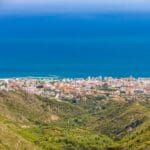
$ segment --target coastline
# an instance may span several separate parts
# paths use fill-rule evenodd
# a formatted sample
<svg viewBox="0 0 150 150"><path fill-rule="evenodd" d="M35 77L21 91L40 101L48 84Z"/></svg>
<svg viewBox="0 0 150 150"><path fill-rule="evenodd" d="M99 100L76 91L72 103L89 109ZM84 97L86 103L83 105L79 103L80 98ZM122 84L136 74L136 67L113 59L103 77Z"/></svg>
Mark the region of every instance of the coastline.
<svg viewBox="0 0 150 150"><path fill-rule="evenodd" d="M46 79L51 80L61 80L68 79L73 80L84 79L82 80L91 79L99 79L97 78L102 79L106 78L119 79L128 79L132 78L137 80L140 79L150 79L150 76L141 76L137 77L130 75L132 76L127 76L123 77L125 76L120 77L119 75L119 77L115 76L117 77L111 76L95 76L79 77L67 77L63 76L65 77L54 75L51 75L47 76L20 76L4 77L0 77L0 80L4 80L15 79L19 79L17 80L22 79L31 79L42 80Z"/></svg>

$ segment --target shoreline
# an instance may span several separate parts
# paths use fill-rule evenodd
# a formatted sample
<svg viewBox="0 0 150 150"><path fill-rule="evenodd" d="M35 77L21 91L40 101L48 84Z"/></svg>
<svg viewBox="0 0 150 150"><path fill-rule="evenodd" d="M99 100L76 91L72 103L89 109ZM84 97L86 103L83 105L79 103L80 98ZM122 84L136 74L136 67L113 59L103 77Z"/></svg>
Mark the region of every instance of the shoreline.
<svg viewBox="0 0 150 150"><path fill-rule="evenodd" d="M82 80L93 79L103 79L107 78L118 79L130 79L130 78L138 80L139 79L150 79L150 75L148 78L148 76L146 77L142 76L136 77L132 76L128 76L124 77L125 76L120 77L106 76L95 76L79 77L64 77L53 75L49 76L24 76L20 77L22 76L14 77L0 77L0 80L10 80L12 79L17 80L21 79L19 80L29 79L44 80L44 79L55 80L66 80L64 79L68 80L66 79L73 80L77 80L84 79Z"/></svg>

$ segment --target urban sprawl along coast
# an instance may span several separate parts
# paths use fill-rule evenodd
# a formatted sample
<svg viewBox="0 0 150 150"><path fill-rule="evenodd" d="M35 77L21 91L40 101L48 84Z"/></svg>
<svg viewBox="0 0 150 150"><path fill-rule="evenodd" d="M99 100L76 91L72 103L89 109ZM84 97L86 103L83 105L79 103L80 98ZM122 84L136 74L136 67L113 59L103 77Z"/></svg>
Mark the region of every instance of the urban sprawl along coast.
<svg viewBox="0 0 150 150"><path fill-rule="evenodd" d="M118 78L106 77L104 78L100 77L94 78L88 77L90 78L82 79L59 79L39 78L16 78L4 79L0 79L0 90L11 91L22 90L27 92L28 93L34 94L46 97L52 97L58 99L56 100L71 99L77 100L80 99L85 99L89 96L92 96L99 97L108 95L112 97L117 98L121 95L125 95L132 96L140 94L149 95L150 93L150 78L137 78L137 79L132 77L126 78Z"/></svg>

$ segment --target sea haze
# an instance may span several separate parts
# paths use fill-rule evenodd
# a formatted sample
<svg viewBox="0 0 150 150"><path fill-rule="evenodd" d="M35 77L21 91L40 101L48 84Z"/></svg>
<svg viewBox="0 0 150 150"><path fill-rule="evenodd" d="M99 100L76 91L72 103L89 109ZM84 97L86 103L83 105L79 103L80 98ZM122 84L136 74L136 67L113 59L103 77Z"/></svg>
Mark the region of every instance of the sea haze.
<svg viewBox="0 0 150 150"><path fill-rule="evenodd" d="M32 76L42 76L55 75L65 77L76 77L101 76L126 77L132 75L136 77L150 77L150 14L131 14L119 13L106 14L96 14L86 15L82 14L66 15L65 14L41 16L1 16L0 19L0 77L9 77Z"/></svg>

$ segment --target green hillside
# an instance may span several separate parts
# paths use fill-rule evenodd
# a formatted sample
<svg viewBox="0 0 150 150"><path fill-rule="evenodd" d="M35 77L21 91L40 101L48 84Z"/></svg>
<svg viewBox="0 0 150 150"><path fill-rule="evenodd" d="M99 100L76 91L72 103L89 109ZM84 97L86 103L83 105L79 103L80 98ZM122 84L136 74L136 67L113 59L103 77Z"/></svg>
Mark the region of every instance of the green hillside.
<svg viewBox="0 0 150 150"><path fill-rule="evenodd" d="M45 98L38 96L26 93L22 91L11 92L1 91L0 96L0 149L5 150L19 150L17 149L26 150L36 150L40 149L47 150L124 150L138 150L145 150L150 148L150 97L146 96L139 96L135 99L128 101L122 101L114 100L110 97L97 97L97 98L90 96L87 100L83 100L75 102L71 100L62 101L58 101L54 99L49 98Z"/></svg>

